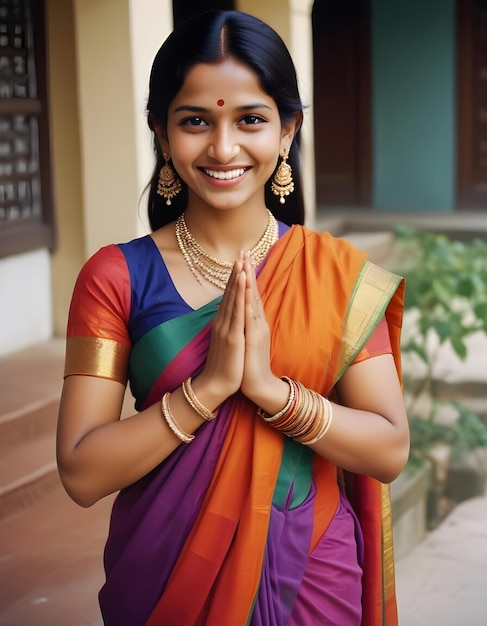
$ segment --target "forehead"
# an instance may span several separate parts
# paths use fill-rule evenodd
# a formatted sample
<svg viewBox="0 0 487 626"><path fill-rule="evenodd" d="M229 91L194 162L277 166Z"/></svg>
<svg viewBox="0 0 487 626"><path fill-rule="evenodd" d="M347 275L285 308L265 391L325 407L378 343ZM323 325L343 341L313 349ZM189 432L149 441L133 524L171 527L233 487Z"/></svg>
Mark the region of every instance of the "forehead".
<svg viewBox="0 0 487 626"><path fill-rule="evenodd" d="M172 102L179 104L183 101L187 104L196 99L215 104L219 100L223 99L226 104L240 100L250 98L275 106L274 100L262 89L257 75L251 67L229 56L221 61L213 63L198 63L190 69L180 90Z"/></svg>

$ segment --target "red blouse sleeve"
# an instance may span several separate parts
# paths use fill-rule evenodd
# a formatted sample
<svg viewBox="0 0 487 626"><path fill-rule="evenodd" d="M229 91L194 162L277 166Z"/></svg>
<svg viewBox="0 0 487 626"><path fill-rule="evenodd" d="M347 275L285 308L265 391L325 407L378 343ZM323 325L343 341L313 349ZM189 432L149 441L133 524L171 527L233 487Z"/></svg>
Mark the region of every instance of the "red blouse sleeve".
<svg viewBox="0 0 487 626"><path fill-rule="evenodd" d="M64 375L83 374L112 379L125 384L127 380L128 361L130 353L131 343L127 328L130 311L130 278L124 255L116 245L111 245L101 249L86 262L77 279L72 297L68 320L65 371Z"/></svg>
<svg viewBox="0 0 487 626"><path fill-rule="evenodd" d="M372 357L390 353L392 354L392 349L388 327L388 325L385 317L383 317L368 340L365 345L353 361L353 364L364 361Z"/></svg>

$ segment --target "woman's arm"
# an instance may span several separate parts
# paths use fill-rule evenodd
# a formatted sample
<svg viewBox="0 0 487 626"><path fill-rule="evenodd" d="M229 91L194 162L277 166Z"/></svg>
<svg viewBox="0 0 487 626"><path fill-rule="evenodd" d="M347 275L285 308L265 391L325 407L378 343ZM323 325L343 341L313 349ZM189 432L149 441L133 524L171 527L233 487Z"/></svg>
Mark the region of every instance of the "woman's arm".
<svg viewBox="0 0 487 626"><path fill-rule="evenodd" d="M350 471L368 475L386 483L395 479L405 466L409 453L409 429L405 405L392 354L384 354L350 366L337 385L338 400L339 404L333 403L333 421L326 435L318 442L312 446L317 453L325 457L338 466Z"/></svg>
<svg viewBox="0 0 487 626"><path fill-rule="evenodd" d="M169 455L181 442L169 428L162 415L159 402L141 412L121 420L119 419L125 390L123 385L117 382L91 376L75 376L65 378L59 413L57 437L57 458L60 477L66 490L72 499L82 506L88 507L103 497L133 483L148 473ZM188 433L192 433L203 423L203 419L187 404L180 388L170 395L170 406L180 428ZM200 389L201 401L209 401Z"/></svg>
<svg viewBox="0 0 487 626"><path fill-rule="evenodd" d="M338 403L332 403L333 417L331 425L324 437L310 447L317 453L339 467L352 472L368 475L386 483L393 481L404 467L409 455L409 431L405 405L392 354L376 356L350 366L337 385ZM281 410L289 396L289 384L273 375L258 387L259 391L254 396L254 401L267 413L272 415Z"/></svg>

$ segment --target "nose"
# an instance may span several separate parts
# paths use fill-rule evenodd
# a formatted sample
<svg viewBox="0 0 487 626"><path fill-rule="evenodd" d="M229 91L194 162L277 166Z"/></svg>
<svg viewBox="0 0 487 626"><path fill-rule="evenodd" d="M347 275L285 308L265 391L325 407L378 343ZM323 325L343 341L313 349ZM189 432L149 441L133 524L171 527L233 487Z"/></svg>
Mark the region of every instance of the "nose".
<svg viewBox="0 0 487 626"><path fill-rule="evenodd" d="M212 133L210 143L208 147L208 156L223 164L228 163L240 153L240 146L233 130L226 125L221 125L223 126L216 127Z"/></svg>

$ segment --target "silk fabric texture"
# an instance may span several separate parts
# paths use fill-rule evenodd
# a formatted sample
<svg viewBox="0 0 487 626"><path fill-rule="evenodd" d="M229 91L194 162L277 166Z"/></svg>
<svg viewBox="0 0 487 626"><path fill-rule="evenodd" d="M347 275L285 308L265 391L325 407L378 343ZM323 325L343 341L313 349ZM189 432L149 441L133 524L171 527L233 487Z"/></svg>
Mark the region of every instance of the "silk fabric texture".
<svg viewBox="0 0 487 626"><path fill-rule="evenodd" d="M219 418L196 432L201 445L180 446L167 460L146 477L121 492L115 503L105 557L107 581L99 596L109 623L129 624L131 610L143 599L154 604L146 624L216 625L221 623L246 624L250 619L260 581L272 503L283 457L284 437L256 416L256 407L238 393L221 406ZM271 334L271 361L274 374L290 376L326 396L363 346L385 313L396 365L400 375L399 338L402 316L403 281L373 265L348 242L294 226L276 243L257 279ZM362 625L396 624L389 488L368 477L345 474L350 497L359 517L365 540ZM218 305L211 303L201 311L200 326L185 348L178 351L139 401L140 409L160 400L164 391L177 387L187 375L196 374L202 366L209 340L211 319ZM315 488L312 521L307 549L311 553L329 525L340 503L336 467L314 454L311 466ZM160 588L152 591L129 576L131 558L138 553L137 541L154 541L147 572L158 566L171 570ZM105 370L117 372L108 376L123 381L124 365L131 351L127 341L115 332L98 341L98 350L104 352ZM94 363L90 338L80 338L73 322L65 373L77 373L77 362ZM186 492L199 477L192 474L201 462L212 464L212 474L196 494ZM164 510L164 492L170 493L163 519L177 518L170 530L179 536L168 536L167 528L149 512L155 501ZM177 482L177 467L189 460L186 483ZM127 310L133 303L123 302L121 308Z"/></svg>

